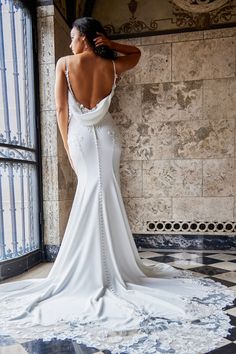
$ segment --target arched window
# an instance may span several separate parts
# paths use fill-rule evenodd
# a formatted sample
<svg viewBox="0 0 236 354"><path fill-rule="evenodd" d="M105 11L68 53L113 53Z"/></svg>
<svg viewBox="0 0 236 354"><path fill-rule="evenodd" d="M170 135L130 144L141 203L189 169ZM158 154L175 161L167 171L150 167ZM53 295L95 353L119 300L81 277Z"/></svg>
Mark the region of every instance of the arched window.
<svg viewBox="0 0 236 354"><path fill-rule="evenodd" d="M0 213L0 279L19 273L30 267L29 256L36 255L41 246L39 227L39 202L38 159L38 147L36 123L33 48L32 15L28 8L24 6L22 2L10 0L1 0L0 5L0 95ZM38 262L40 257L36 257Z"/></svg>

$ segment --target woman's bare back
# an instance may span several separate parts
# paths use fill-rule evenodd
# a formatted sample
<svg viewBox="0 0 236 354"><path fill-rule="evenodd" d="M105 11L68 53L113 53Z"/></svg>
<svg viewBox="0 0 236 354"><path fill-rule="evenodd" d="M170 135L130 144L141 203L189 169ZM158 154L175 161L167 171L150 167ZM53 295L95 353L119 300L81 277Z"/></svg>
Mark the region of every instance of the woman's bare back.
<svg viewBox="0 0 236 354"><path fill-rule="evenodd" d="M104 59L94 54L88 53L82 53L77 55L67 56L66 58L69 75L70 85L76 100L86 108L91 109L97 105L104 97L108 96L111 92L114 81L114 70L112 60Z"/></svg>

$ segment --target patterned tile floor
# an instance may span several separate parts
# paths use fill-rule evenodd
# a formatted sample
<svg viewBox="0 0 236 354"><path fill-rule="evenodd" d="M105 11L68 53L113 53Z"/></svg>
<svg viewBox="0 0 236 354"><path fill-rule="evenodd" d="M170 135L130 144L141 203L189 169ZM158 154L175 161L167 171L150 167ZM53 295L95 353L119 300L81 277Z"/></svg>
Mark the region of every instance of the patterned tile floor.
<svg viewBox="0 0 236 354"><path fill-rule="evenodd" d="M171 264L177 268L186 269L199 273L207 278L211 278L222 283L236 292L236 251L211 251L203 252L201 251L161 250L144 249L139 251L144 263L162 262ZM11 337L0 335L0 354L89 354L107 354L111 353L108 349L101 351L95 348L89 348L75 343L69 340L44 342L40 340L35 341L18 343ZM220 347L208 353L198 353L201 354L236 354L236 328L235 326L227 337L223 339ZM46 276L53 264L41 264L33 269L13 279L6 281L11 281L28 278ZM236 326L236 300L233 306L225 308L225 312L229 315L232 325Z"/></svg>

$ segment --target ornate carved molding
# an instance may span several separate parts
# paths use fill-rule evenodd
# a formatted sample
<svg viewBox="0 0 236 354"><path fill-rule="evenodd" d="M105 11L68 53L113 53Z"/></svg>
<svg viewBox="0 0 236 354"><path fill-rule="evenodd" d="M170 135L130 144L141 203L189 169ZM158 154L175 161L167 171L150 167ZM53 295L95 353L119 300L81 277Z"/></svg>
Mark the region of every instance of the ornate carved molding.
<svg viewBox="0 0 236 354"><path fill-rule="evenodd" d="M233 0L168 0L172 7L172 16L164 19L164 20L173 24L182 29L207 29L215 25L222 25L225 23L232 21L233 16L235 16L235 5ZM150 23L146 23L135 16L138 5L138 1L134 0L130 0L127 5L128 9L131 14L129 21L124 23L117 27L110 23L110 24L103 25L108 35L120 35L124 34L128 36L134 34L149 33L159 33L163 30L159 26L161 20L163 25L163 19L151 19Z"/></svg>
<svg viewBox="0 0 236 354"><path fill-rule="evenodd" d="M138 33L152 31L156 31L158 28L158 20L152 20L149 25L142 21L137 19L137 17L135 17L135 14L138 4L136 0L131 0L128 4L129 11L130 11L132 15L131 16L128 22L122 24L117 30L112 24L108 24L104 26L105 29L108 35L113 34L119 34L123 33L127 34L134 33Z"/></svg>
<svg viewBox="0 0 236 354"><path fill-rule="evenodd" d="M177 6L186 11L193 13L205 13L213 11L218 9L223 6L225 6L228 2L229 4L229 0L172 0L173 4L177 5Z"/></svg>
<svg viewBox="0 0 236 354"><path fill-rule="evenodd" d="M179 27L197 28L204 29L208 28L213 25L230 21L232 17L233 8L232 4L232 0L194 0L191 2L195 4L200 3L208 3L210 4L199 5L202 9L201 11L193 10L190 12L178 6L183 3L189 4L191 0L169 0L173 5L173 14L176 18L176 25ZM204 12L203 7L206 7ZM214 4L214 10L213 8L213 2ZM212 5L211 7L206 5Z"/></svg>
<svg viewBox="0 0 236 354"><path fill-rule="evenodd" d="M118 34L125 33L125 34L146 32L150 31L154 31L158 29L158 20L152 20L149 25L145 24L144 22L139 20L138 21L136 17L131 17L129 21L129 22L123 24L117 29L111 24L105 25L104 27L108 35L113 34Z"/></svg>

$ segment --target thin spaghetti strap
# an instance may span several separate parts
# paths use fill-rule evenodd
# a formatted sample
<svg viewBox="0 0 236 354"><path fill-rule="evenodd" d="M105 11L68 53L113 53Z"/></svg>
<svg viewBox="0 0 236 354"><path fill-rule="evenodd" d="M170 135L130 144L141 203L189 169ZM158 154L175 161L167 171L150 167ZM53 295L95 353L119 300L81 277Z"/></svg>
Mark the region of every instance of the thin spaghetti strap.
<svg viewBox="0 0 236 354"><path fill-rule="evenodd" d="M68 64L65 56L65 74L68 86L69 89L72 94L73 94L73 91L72 91L69 79L69 75Z"/></svg>
<svg viewBox="0 0 236 354"><path fill-rule="evenodd" d="M68 64L65 56L65 73L67 80L68 78Z"/></svg>
<svg viewBox="0 0 236 354"><path fill-rule="evenodd" d="M114 76L113 87L116 81L117 76L118 77L116 73L116 70L114 60L112 60L114 71Z"/></svg>
<svg viewBox="0 0 236 354"><path fill-rule="evenodd" d="M68 73L68 67L66 57L65 58L65 72Z"/></svg>

